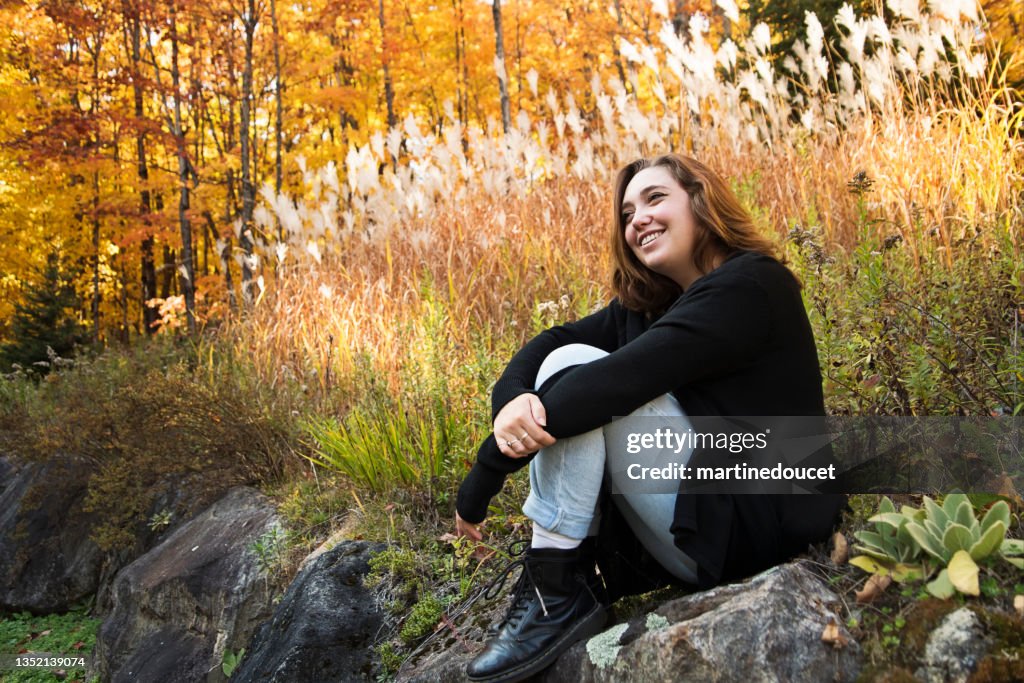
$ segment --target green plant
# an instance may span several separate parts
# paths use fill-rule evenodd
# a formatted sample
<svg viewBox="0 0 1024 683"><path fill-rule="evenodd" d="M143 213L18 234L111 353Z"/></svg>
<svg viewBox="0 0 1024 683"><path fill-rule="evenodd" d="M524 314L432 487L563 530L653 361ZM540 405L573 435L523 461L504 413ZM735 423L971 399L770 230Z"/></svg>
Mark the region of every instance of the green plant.
<svg viewBox="0 0 1024 683"><path fill-rule="evenodd" d="M242 659L245 653L245 648L243 647L236 653L226 651L223 657L221 669L225 676L230 678L232 674Z"/></svg>
<svg viewBox="0 0 1024 683"><path fill-rule="evenodd" d="M428 593L425 597L417 602L406 619L400 632L400 639L408 645L431 633L440 620L444 610L444 605L440 599L432 593Z"/></svg>
<svg viewBox="0 0 1024 683"><path fill-rule="evenodd" d="M454 443L461 428L458 417L441 404L432 401L422 402L399 397L381 396L369 396L357 405L342 419L311 417L303 426L312 439L313 453L304 456L316 465L347 475L357 485L378 493L400 488L433 490L437 480L448 472Z"/></svg>
<svg viewBox="0 0 1024 683"><path fill-rule="evenodd" d="M923 517L918 510L917 519L907 522L907 531L921 549L942 563L947 564L958 551L967 551L971 559L976 562L988 558L1001 547L1010 523L1010 510L1006 502L1000 501L992 505L981 522L976 519L971 501L963 494L951 494L945 497L941 506L926 495L923 500Z"/></svg>
<svg viewBox="0 0 1024 683"><path fill-rule="evenodd" d="M387 641L376 646L375 649L379 659L382 672L380 680L388 680L397 672L403 661L403 657L398 651L394 643Z"/></svg>
<svg viewBox="0 0 1024 683"><path fill-rule="evenodd" d="M874 525L874 530L863 530L855 532L854 536L859 542L853 548L865 554L851 559L849 563L871 573L887 575L898 581L922 578L922 570L915 563L922 552L907 531L906 526L915 516L918 511L908 506L903 506L900 512L896 512L895 506L888 497L883 497L879 504L879 513L867 520Z"/></svg>
<svg viewBox="0 0 1024 683"><path fill-rule="evenodd" d="M1001 500L992 504L981 521L977 520L971 500L964 494L948 494L940 505L926 495L921 509L903 506L899 512L887 497L880 502L879 513L867 520L875 525L875 530L858 531L854 535L860 543L854 547L865 554L852 559L850 563L872 573L890 575L896 581L914 580L928 577L938 568L938 576L926 585L927 591L938 598L947 598L958 592L975 596L979 595L979 564L1001 557L1016 567L1024 569L1024 541L1006 538L1006 532L1010 525L1011 515L1008 504Z"/></svg>
<svg viewBox="0 0 1024 683"><path fill-rule="evenodd" d="M15 311L10 323L10 341L0 345L0 370L7 372L12 366L16 365L37 376L46 374L64 357L70 357L78 346L88 342L88 336L76 313L81 303L74 286L75 273L61 250L55 248L47 255L45 266L34 274L36 282L24 288L24 300L15 304Z"/></svg>
<svg viewBox="0 0 1024 683"><path fill-rule="evenodd" d="M173 517L173 512L166 508L156 513L150 518L149 527L153 531L158 531L170 525Z"/></svg>
<svg viewBox="0 0 1024 683"><path fill-rule="evenodd" d="M271 575L279 568L283 561L283 555L286 548L286 534L275 526L261 535L249 545L249 548L256 557L258 565L262 573L267 576Z"/></svg>
<svg viewBox="0 0 1024 683"><path fill-rule="evenodd" d="M950 597L954 590L970 595L979 595L978 563L993 557L997 552L1017 567L1024 568L1024 558L1017 557L1024 550L1020 541L1007 542L1005 535L1010 523L1010 509L1005 501L999 501L992 505L979 524L970 501L965 494L949 494L940 506L928 497L924 497L924 515L907 524L907 531L922 550L938 561L942 567L937 578L928 584L929 592L938 597Z"/></svg>

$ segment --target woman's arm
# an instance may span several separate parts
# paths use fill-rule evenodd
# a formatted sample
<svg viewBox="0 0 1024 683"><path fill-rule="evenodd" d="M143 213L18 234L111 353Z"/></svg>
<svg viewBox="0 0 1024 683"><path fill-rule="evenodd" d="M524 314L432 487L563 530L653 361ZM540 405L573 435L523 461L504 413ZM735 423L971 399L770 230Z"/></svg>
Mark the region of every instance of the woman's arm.
<svg viewBox="0 0 1024 683"><path fill-rule="evenodd" d="M605 357L574 369L539 395L546 409L549 434L557 438L581 434L608 423L615 417L627 415L657 397L692 383L733 372L755 362L763 351L772 326L772 300L758 279L734 273L713 274L699 281L663 316L643 334Z"/></svg>
<svg viewBox="0 0 1024 683"><path fill-rule="evenodd" d="M536 393L535 385L537 374L545 358L557 348L574 343L589 344L610 352L619 344L617 318L625 315L625 310L614 299L608 306L573 323L567 323L546 330L532 339L514 355L492 391L492 419L497 418L502 409L519 396ZM503 453L492 432L478 450L477 460L460 487L456 504L458 523L478 523L485 518L490 499L499 492L507 475L525 466L530 461L530 457L511 457Z"/></svg>
<svg viewBox="0 0 1024 683"><path fill-rule="evenodd" d="M514 355L492 390L492 421L509 401L524 393L535 393L535 382L538 371L547 356L557 348L574 343L588 344L610 352L619 346L617 319L625 315L625 311L616 299L607 306L575 322L556 326L542 332L533 338Z"/></svg>

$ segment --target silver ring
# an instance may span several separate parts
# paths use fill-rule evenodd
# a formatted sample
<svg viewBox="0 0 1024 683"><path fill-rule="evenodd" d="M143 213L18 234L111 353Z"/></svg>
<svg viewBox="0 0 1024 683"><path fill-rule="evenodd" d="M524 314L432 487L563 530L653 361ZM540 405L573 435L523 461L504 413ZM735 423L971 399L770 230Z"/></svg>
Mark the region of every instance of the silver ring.
<svg viewBox="0 0 1024 683"><path fill-rule="evenodd" d="M514 439L516 440L506 441L505 444L507 447L511 447L513 443L517 443L521 441L521 439Z"/></svg>
<svg viewBox="0 0 1024 683"><path fill-rule="evenodd" d="M527 433L525 433L516 441L521 441L529 436L529 435L528 431Z"/></svg>

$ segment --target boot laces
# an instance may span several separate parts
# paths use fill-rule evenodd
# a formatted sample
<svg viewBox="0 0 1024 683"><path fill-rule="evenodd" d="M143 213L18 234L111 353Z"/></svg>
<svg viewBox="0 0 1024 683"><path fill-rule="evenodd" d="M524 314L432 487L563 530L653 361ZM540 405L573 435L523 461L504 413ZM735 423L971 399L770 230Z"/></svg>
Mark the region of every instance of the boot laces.
<svg viewBox="0 0 1024 683"><path fill-rule="evenodd" d="M483 593L486 600L495 600L501 592L509 575L518 567L521 571L513 588L513 595L511 604L505 616L496 628L500 629L508 623L515 627L527 612L534 594L539 601L544 615L549 616L547 608L530 568L530 564L525 556L528 545L526 541L517 541L509 546L509 556L520 558L510 561Z"/></svg>

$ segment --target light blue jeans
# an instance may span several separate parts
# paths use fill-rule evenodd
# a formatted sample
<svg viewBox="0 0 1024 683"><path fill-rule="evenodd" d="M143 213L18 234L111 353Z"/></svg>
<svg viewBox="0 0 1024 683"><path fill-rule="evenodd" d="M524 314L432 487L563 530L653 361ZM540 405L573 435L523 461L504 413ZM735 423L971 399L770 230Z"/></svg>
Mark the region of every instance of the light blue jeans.
<svg viewBox="0 0 1024 683"><path fill-rule="evenodd" d="M530 493L523 507L524 514L543 528L571 538L581 539L598 532L597 503L604 477L611 476L614 491L617 480L625 476L626 467L637 461L637 457L619 449L606 447L606 443L626 443L622 433L629 421L617 420L605 426L577 436L559 439L553 446L540 450L529 466ZM635 492L636 486L620 486L627 493L614 493L616 505L641 543L670 573L686 582L697 583L697 567L695 562L676 547L670 530L674 516L676 493ZM557 349L547 357L539 370L535 389L562 369L587 363L607 355L603 350L585 344L571 344ZM640 407L630 417L670 417L670 424L677 428L689 424L679 402L670 394L665 394ZM685 464L692 453L683 453L678 456L680 464Z"/></svg>

